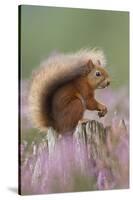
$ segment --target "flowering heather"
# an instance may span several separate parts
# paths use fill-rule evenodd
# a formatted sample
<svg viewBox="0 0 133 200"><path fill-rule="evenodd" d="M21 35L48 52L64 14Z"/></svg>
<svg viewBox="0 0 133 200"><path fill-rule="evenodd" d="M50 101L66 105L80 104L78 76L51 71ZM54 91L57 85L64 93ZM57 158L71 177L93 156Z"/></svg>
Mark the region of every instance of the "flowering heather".
<svg viewBox="0 0 133 200"><path fill-rule="evenodd" d="M37 130L33 129L28 118L27 93L27 82L23 81L22 84L21 109L21 143L20 147L21 153L21 193L25 195L30 194L52 193L63 192L85 191L96 190L121 189L130 187L129 186L129 120L128 95L127 88L122 88L117 91L107 90L100 91L100 94L97 93L98 98L105 102L108 107L108 111L107 116L102 119L99 119L96 112L85 111L85 116L91 121L89 126L89 122L83 125L79 124L73 135L62 136L64 137L54 135L54 130L52 136L50 130L48 135L45 133L39 133ZM97 123L96 129L91 125ZM99 130L103 130L101 135ZM89 133L91 129L91 136ZM83 135L86 133L87 131L87 135Z"/></svg>

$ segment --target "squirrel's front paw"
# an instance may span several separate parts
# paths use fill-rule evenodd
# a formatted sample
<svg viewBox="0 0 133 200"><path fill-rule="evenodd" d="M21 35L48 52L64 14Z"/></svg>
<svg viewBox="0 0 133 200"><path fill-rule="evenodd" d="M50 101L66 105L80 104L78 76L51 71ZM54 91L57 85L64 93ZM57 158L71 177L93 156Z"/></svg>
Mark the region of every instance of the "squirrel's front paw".
<svg viewBox="0 0 133 200"><path fill-rule="evenodd" d="M101 104L99 108L98 116L100 117L104 117L107 112L107 107L106 106Z"/></svg>

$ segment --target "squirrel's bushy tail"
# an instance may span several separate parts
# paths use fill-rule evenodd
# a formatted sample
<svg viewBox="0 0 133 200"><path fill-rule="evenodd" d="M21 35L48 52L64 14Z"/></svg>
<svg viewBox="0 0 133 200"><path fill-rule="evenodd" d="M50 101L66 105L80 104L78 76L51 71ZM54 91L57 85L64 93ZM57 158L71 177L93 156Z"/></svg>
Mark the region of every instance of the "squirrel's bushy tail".
<svg viewBox="0 0 133 200"><path fill-rule="evenodd" d="M83 68L89 59L91 59L94 64L100 61L101 65L104 66L105 64L105 60L103 52L99 50L82 50L74 54L61 54L53 56L52 56L46 60L48 61L43 62L40 67L34 74L31 83L29 97L29 106L30 116L35 126L41 130L41 131L45 130L46 127L53 126L53 121L51 108L53 95L59 88L60 87L74 79L79 76L83 73L84 68Z"/></svg>

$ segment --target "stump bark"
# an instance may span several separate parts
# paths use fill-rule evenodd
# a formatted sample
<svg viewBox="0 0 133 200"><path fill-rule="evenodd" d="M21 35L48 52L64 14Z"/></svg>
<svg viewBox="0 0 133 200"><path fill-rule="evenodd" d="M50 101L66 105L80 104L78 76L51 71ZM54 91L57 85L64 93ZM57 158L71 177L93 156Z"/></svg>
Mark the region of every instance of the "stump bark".
<svg viewBox="0 0 133 200"><path fill-rule="evenodd" d="M81 123L78 124L75 130L72 134L71 136L75 144L76 142L78 149L82 151L82 147L83 145L86 146L86 152L88 155L89 160L91 158L95 159L104 157L105 151L104 146L105 148L106 138L107 132L109 131L110 127L104 127L103 124L97 121L93 120L88 120L87 122ZM67 136L58 135L54 129L50 128L49 128L47 133L48 147L49 154L52 154L56 145L60 139L64 138Z"/></svg>

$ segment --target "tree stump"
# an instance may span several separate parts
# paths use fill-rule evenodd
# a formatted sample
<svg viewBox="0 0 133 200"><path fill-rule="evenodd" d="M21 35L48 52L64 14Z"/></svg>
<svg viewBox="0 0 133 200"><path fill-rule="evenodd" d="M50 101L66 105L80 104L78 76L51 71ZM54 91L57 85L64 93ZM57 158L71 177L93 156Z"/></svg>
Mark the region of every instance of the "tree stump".
<svg viewBox="0 0 133 200"><path fill-rule="evenodd" d="M75 156L72 159L74 160L75 168L78 167L78 173L82 176L87 177L89 173L90 174L98 179L97 180L97 184L96 188L101 189L113 189L117 183L115 183L115 177L112 171L111 166L115 166L117 162L118 166L119 165L119 161L115 158L114 153L112 149L116 147L118 142L123 135L127 134L127 128L123 119L118 122L116 129L111 126L107 127L104 127L103 124L97 121L93 120L89 120L83 123L79 122L75 130L70 137L71 142L72 141L73 146L73 150L72 154ZM66 157L66 153L63 153L64 149L65 149L67 153L67 148L71 148L72 150L72 147L68 147L67 142L65 145L66 138L69 136L61 136L56 133L53 129L49 129L48 134L48 142L49 154L49 158L52 159L53 152L56 152L56 148L58 145L58 143L60 147L60 140L64 146L61 147L59 152L60 158L62 161L62 157ZM66 177L66 173L64 170L64 174L62 178L62 180L66 180L63 177ZM64 143L62 142L64 139ZM112 141L112 143L109 142ZM128 169L125 170L128 171Z"/></svg>
<svg viewBox="0 0 133 200"><path fill-rule="evenodd" d="M82 151L83 144L86 148L86 153L88 154L88 158L94 158L92 159L102 158L104 155L104 148L106 140L106 137L109 127L104 128L103 124L97 121L93 120L88 120L87 122L81 123L78 124L75 130L72 134L71 138L74 142L79 150L79 152ZM48 143L48 147L49 155L53 152L55 147L59 140L63 138L65 139L66 136L58 135L54 129L50 128L49 127L47 134Z"/></svg>

